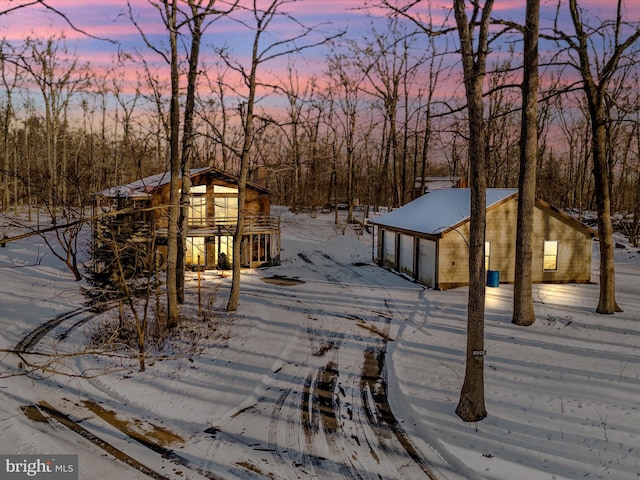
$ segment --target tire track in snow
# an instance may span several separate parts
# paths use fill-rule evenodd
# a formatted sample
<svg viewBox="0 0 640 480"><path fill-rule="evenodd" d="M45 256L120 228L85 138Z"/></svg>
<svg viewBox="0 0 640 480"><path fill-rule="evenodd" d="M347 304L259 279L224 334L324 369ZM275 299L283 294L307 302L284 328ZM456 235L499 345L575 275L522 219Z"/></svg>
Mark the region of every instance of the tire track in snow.
<svg viewBox="0 0 640 480"><path fill-rule="evenodd" d="M170 478L155 471L124 452L108 442L97 436L90 431L71 419L70 417L45 402L41 402L37 405L30 405L21 407L26 416L34 421L46 423L53 425L55 423L60 425L79 435L92 444L107 452L109 455L136 470L155 480L170 480ZM175 457L171 459L175 462Z"/></svg>
<svg viewBox="0 0 640 480"><path fill-rule="evenodd" d="M371 325L365 320L357 324L379 337L362 341L369 344L364 350L363 369L360 375L359 386L355 387L351 377L349 389L354 392L359 390L359 398L353 393L351 407L347 410L347 418L354 421L354 432L350 437L360 445L364 441L372 459L380 464L384 456L398 466L406 464L408 460L415 463L428 479L435 480L435 476L401 427L393 414L388 401L385 374L385 359L391 324L393 307L393 299L386 296L383 300L385 312L378 312L377 323L382 322L382 328ZM361 478L363 463L354 455L346 456L342 450L347 464L351 464L350 473L353 478ZM317 252L324 258L337 264L346 278L357 278L362 276L351 267L339 263L328 254L321 252ZM335 417L340 418L341 405L335 401L338 397L334 396L334 402ZM393 436L401 446L400 450L389 446L389 440ZM345 438L349 438L343 424L339 426ZM379 352L374 363L372 361L372 352ZM365 421L360 422L352 417L361 415ZM374 437L370 438L367 429L374 433ZM347 376L354 376L347 372Z"/></svg>
<svg viewBox="0 0 640 480"><path fill-rule="evenodd" d="M291 392L291 390L287 389L283 391L275 402L274 406L270 415L270 419L268 429L268 448L275 460L277 464L283 465L283 466L288 464L281 452L281 451L278 441L278 426L280 423L280 418L283 406L287 398Z"/></svg>
<svg viewBox="0 0 640 480"><path fill-rule="evenodd" d="M90 320L115 307L115 303L110 304L106 303L100 311L96 311L96 307L79 307L67 312L62 313L47 321L25 334L13 349L17 352L27 353L35 348L40 341L49 333L64 322L77 317L82 317L74 323L63 332L60 333L57 338L58 342L63 341L74 329Z"/></svg>
<svg viewBox="0 0 640 480"><path fill-rule="evenodd" d="M119 448L81 425L68 415L46 402L42 401L35 405L27 405L21 407L22 412L31 420L38 423L46 423L54 428L65 428L77 434L95 446L103 450L112 457L156 480L172 480L157 471L129 455ZM107 422L134 441L175 465L188 469L210 480L224 480L220 477L194 464L174 451L140 434L134 435L121 426ZM176 469L175 474L180 476L185 473Z"/></svg>
<svg viewBox="0 0 640 480"><path fill-rule="evenodd" d="M14 348L15 351L23 353L27 353L34 348L42 339L46 335L52 330L65 321L83 314L89 312L88 316L79 321L83 323L96 316L97 314L87 307L81 307L58 315L52 319L47 321L29 332L18 342Z"/></svg>
<svg viewBox="0 0 640 480"><path fill-rule="evenodd" d="M326 356L327 352L334 352L338 350L345 334L328 327L327 320L322 317L318 319L307 311L307 319L309 323L306 330L309 342L309 352L305 361L298 365L287 364L285 370L277 371L272 380L278 383L284 382L288 384L275 401L271 411L268 429L268 449L277 465L290 467L295 477L302 471L311 478L319 478L317 471L323 471L325 459L317 455L316 436L320 430L322 414L312 400L317 397L319 379L325 369L319 365L318 359ZM334 389L326 388L327 392ZM292 366L294 371L288 371ZM331 416L331 410L326 411ZM327 400L327 405L332 402Z"/></svg>
<svg viewBox="0 0 640 480"><path fill-rule="evenodd" d="M348 303L330 302L331 311L325 311L322 306L308 308L299 298L294 308L289 300L297 296L287 294L281 307L288 311L295 308L296 314L307 316L307 326L300 325L308 338L308 356L293 363L284 351L279 357L283 365L262 381L264 388L278 393L260 394L254 407L239 414L242 418L236 426L228 424L225 429L242 434L244 426L253 423L251 415L267 414L268 418L266 437L258 451L273 462L270 469L266 463L259 468L262 475L271 476L276 471L284 478L337 478L369 480L384 478L434 478L392 413L386 397L384 362L378 364L376 352L385 352L394 311L398 310L384 291L384 286L372 283L356 270L357 266L342 264L329 254L317 250L297 254L311 277L324 279L336 286L336 295L345 292ZM273 291L252 286L249 290L253 296L273 299ZM377 289L359 302L353 290L360 287ZM371 363L371 355L376 361L365 370L364 364ZM313 279L305 279L308 287L313 284ZM239 446L255 450L255 446ZM362 371L355 365L362 365Z"/></svg>

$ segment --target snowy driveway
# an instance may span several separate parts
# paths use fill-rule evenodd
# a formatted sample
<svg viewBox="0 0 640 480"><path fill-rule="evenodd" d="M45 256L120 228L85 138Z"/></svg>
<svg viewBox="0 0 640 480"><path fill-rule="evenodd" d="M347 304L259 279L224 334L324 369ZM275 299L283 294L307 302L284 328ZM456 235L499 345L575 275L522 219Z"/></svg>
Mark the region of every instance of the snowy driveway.
<svg viewBox="0 0 640 480"><path fill-rule="evenodd" d="M610 317L594 314L599 285L536 285L533 298L538 320L529 328L511 325L512 285L487 290L486 331L486 398L489 417L478 424L464 424L453 414L464 371L467 288L441 292L428 290L371 264L370 236L359 237L345 225L334 227L331 215L315 218L283 212L282 266L243 272L239 311L230 314L224 310L231 280L211 271L202 277L204 317L196 317L197 277L190 275L184 312L190 318L160 356L148 359L146 372L139 372L136 360L81 355L56 358L56 368L93 376L89 380L45 373L38 382L19 375L17 356L9 352L3 357L0 384L0 452L27 454L78 454L81 480L208 479L409 479L468 480L563 480L586 477L625 480L637 475L640 460L638 406L640 395L640 294L640 252L636 246L616 250L618 301L625 311ZM84 303L77 284L40 246L21 241L1 251L0 347L64 353L79 351L98 319L78 309ZM34 330L51 319L54 329L42 336Z"/></svg>
<svg viewBox="0 0 640 480"><path fill-rule="evenodd" d="M387 347L399 332L393 321L413 316L424 289L372 265L366 244L327 221L288 215L284 225L282 266L243 272L240 307L233 315L223 312L230 281L211 271L203 277L204 290L210 292L208 327L198 327L187 350L178 345L186 336L177 341L171 357L149 361L147 372L136 372L135 362L116 365L111 361L84 356L73 359L76 370L93 373L103 367L106 372L88 380L49 379L34 384L31 391L24 381L14 401L34 422L22 416L16 437L32 435L34 429L49 439L63 438L64 453L79 453L81 478L120 478L125 470L129 478L228 478L259 479L332 478L385 479L456 478L434 471L389 407L385 368ZM95 317L79 322L71 308L48 323L52 331L38 329L36 318L31 333L22 333L19 350L71 351L80 349ZM148 435L161 427L171 434L172 442L156 444ZM195 300L195 276L188 281L188 302ZM109 457L121 460L110 475L104 461ZM25 449L38 452L38 446Z"/></svg>
<svg viewBox="0 0 640 480"><path fill-rule="evenodd" d="M395 419L388 405L384 369L387 342L394 339L390 328L392 316L404 310L407 315L412 306L392 298L388 289L375 278L383 272L371 265L363 266L358 262L345 263L332 256L332 252L318 244L315 250L300 250L294 259L288 256L294 269L285 266L272 270L280 275L296 272L295 277L305 281L304 285L286 286L262 282L255 278L244 283L244 303L254 303L262 319L261 335L265 346L261 352L272 364L269 373L262 378L254 393L230 416L210 429L216 440L213 451L223 450L221 456L233 455L235 463L266 475L277 474L277 478L436 478ZM412 295L419 289L410 288Z"/></svg>

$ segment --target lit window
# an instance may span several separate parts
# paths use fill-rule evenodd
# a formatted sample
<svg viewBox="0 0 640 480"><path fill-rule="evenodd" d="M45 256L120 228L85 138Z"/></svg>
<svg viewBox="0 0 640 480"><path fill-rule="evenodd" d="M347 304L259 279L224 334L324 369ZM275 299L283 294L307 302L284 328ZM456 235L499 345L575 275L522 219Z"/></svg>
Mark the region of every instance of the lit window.
<svg viewBox="0 0 640 480"><path fill-rule="evenodd" d="M214 185L214 193L217 194L233 194L237 195L238 193L238 189L233 187L229 187L218 185Z"/></svg>
<svg viewBox="0 0 640 480"><path fill-rule="evenodd" d="M186 263L189 265L206 265L206 256L205 241L204 237L187 237L186 243L187 245L186 254Z"/></svg>
<svg viewBox="0 0 640 480"><path fill-rule="evenodd" d="M238 210L238 189L236 188L218 185L214 185L215 203L215 219L217 224L231 224L237 222Z"/></svg>
<svg viewBox="0 0 640 480"><path fill-rule="evenodd" d="M230 224L237 221L238 213L238 197L215 197L215 218L217 223Z"/></svg>
<svg viewBox="0 0 640 480"><path fill-rule="evenodd" d="M544 241L543 266L544 271L550 271L557 270L558 243L557 241Z"/></svg>
<svg viewBox="0 0 640 480"><path fill-rule="evenodd" d="M485 271L488 271L490 268L490 261L491 247L491 243L489 242L485 242L485 250L484 254L485 260Z"/></svg>
<svg viewBox="0 0 640 480"><path fill-rule="evenodd" d="M206 225L206 196L191 196L189 199L189 206L188 215L189 225L196 226L202 226Z"/></svg>

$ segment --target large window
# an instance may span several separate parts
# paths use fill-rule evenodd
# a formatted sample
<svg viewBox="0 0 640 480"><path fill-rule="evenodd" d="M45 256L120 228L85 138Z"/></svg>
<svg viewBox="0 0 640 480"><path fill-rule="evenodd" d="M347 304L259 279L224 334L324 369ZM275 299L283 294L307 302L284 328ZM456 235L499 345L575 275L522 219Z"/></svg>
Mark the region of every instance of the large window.
<svg viewBox="0 0 640 480"><path fill-rule="evenodd" d="M206 225L207 214L206 201L206 196L207 186L205 185L190 186L189 193L188 224L191 226L202 226Z"/></svg>
<svg viewBox="0 0 640 480"><path fill-rule="evenodd" d="M188 217L189 225L196 226L202 226L206 225L206 196L191 196L189 199L189 208Z"/></svg>
<svg viewBox="0 0 640 480"><path fill-rule="evenodd" d="M557 270L558 245L558 241L545 241L544 244L543 263L543 267L544 271L553 271Z"/></svg>
<svg viewBox="0 0 640 480"><path fill-rule="evenodd" d="M238 211L238 190L234 188L214 185L215 205L215 218L217 223L233 223L237 221Z"/></svg>
<svg viewBox="0 0 640 480"><path fill-rule="evenodd" d="M187 237L186 262L189 265L205 265L206 263L205 237Z"/></svg>

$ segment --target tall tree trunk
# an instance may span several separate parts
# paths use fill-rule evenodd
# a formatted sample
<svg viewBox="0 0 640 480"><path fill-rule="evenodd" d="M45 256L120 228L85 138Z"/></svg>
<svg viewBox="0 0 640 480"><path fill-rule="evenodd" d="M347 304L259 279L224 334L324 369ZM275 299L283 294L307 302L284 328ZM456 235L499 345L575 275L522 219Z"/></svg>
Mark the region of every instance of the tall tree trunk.
<svg viewBox="0 0 640 480"><path fill-rule="evenodd" d="M613 48L606 63L598 68L598 79L594 78L592 71L593 60L590 56L591 50L588 35L584 28L577 0L569 0L569 7L573 24L576 32L577 42L573 44L579 57L583 88L588 106L592 135L592 149L594 184L598 217L598 228L600 251L600 284L599 301L595 312L603 314L612 314L621 310L615 299L615 276L613 230L611 222L611 207L609 169L607 164L605 98L608 93L608 87L618 67L623 54L640 38L640 29L636 29L626 40L621 41L620 36L622 17L622 0L617 1L617 18L614 23L615 33Z"/></svg>
<svg viewBox="0 0 640 480"><path fill-rule="evenodd" d="M348 124L348 132L346 141L347 169L347 223L353 223L353 217L355 193L355 145L355 130L357 118L357 113L355 109L350 109L347 120Z"/></svg>
<svg viewBox="0 0 640 480"><path fill-rule="evenodd" d="M519 197L518 206L514 292L514 302L512 323L524 326L532 325L535 321L532 293L532 257L533 223L536 189L536 173L538 150L537 102L538 98L538 40L540 0L527 0L526 11L526 22L524 30L524 50L523 93L520 150Z"/></svg>
<svg viewBox="0 0 640 480"><path fill-rule="evenodd" d="M166 1L165 6L169 31L171 54L171 89L170 112L170 189L169 208L166 282L167 298L167 328L174 328L178 325L179 313L177 285L178 267L178 235L180 211L180 193L181 181L180 177L181 167L179 136L180 120L179 87L179 75L177 35L177 0Z"/></svg>
<svg viewBox="0 0 640 480"><path fill-rule="evenodd" d="M240 169L238 185L238 211L236 227L233 237L233 247L232 282L230 294L226 309L228 311L236 311L239 304L241 265L241 253L242 239L244 231L245 213L246 185L249 167L250 150L253 143L254 133L254 110L257 85L258 51L262 27L260 23L254 38L251 69L247 79L249 90L244 121L244 140L240 160Z"/></svg>
<svg viewBox="0 0 640 480"><path fill-rule="evenodd" d="M604 109L602 105L597 105L592 109L592 124L594 129L593 140L593 164L594 181L598 219L597 223L599 236L600 258L600 278L599 301L596 309L596 313L607 314L623 311L617 304L615 296L615 279L613 229L611 219L611 206L610 189L606 156L606 135L604 123Z"/></svg>
<svg viewBox="0 0 640 480"><path fill-rule="evenodd" d="M199 14L195 3L191 0L190 4L192 16L191 41L191 46L189 58L189 69L187 77L187 94L184 111L184 119L182 143L181 176L182 176L180 202L180 214L178 236L177 277L177 299L179 303L184 303L185 297L185 286L186 248L188 228L188 217L191 181L190 180L190 172L193 154L193 138L194 134L193 121L198 73L199 55L204 16Z"/></svg>
<svg viewBox="0 0 640 480"><path fill-rule="evenodd" d="M465 375L458 404L455 413L465 422L475 422L481 420L487 416L484 398L484 329L485 283L484 249L486 222L486 189L485 128L483 98L483 81L485 76L489 21L494 0L486 0L481 16L477 41L477 52L473 50L474 44L473 31L476 26L467 20L465 0L454 0L454 11L460 43L470 131L469 146L470 180L471 186L469 256L469 283L466 360Z"/></svg>

